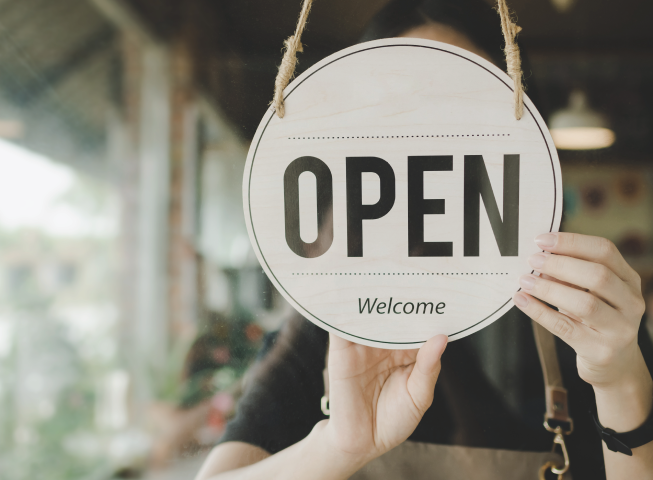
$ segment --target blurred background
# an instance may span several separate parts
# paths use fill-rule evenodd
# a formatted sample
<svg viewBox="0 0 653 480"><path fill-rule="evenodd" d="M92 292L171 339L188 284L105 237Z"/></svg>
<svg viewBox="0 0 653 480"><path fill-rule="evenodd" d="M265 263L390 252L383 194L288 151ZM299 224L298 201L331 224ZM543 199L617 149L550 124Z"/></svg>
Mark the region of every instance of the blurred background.
<svg viewBox="0 0 653 480"><path fill-rule="evenodd" d="M249 142L270 101L284 38L292 34L301 2L295 0L0 0L0 480L99 480L116 478L191 479L232 413L246 372L261 345L291 311L267 280L251 250L242 215L241 178ZM608 237L613 240L647 282L653 272L653 116L653 2L643 0L509 0L523 31L519 39L530 60L524 74L558 145L565 184L565 230ZM330 54L356 42L367 22L386 0L316 0L305 37L298 73Z"/></svg>

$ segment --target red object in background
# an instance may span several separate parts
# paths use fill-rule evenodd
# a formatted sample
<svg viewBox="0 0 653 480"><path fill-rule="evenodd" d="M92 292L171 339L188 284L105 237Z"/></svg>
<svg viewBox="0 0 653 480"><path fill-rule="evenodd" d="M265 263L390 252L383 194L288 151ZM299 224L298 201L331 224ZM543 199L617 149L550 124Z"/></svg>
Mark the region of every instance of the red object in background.
<svg viewBox="0 0 653 480"><path fill-rule="evenodd" d="M212 356L215 361L219 363L224 365L228 363L231 357L229 348L225 346L219 346L221 347L214 348L212 352Z"/></svg>
<svg viewBox="0 0 653 480"><path fill-rule="evenodd" d="M259 341L263 337L263 332L262 328L255 324L249 324L246 328L245 333L248 340L254 343Z"/></svg>
<svg viewBox="0 0 653 480"><path fill-rule="evenodd" d="M213 396L211 400L209 413L207 421L207 425L212 428L221 432L225 427L227 415L233 410L235 402L231 394L224 392L220 392Z"/></svg>
<svg viewBox="0 0 653 480"><path fill-rule="evenodd" d="M207 421L207 425L213 429L221 431L225 428L226 422L224 415L219 411L215 409L211 408L208 417Z"/></svg>

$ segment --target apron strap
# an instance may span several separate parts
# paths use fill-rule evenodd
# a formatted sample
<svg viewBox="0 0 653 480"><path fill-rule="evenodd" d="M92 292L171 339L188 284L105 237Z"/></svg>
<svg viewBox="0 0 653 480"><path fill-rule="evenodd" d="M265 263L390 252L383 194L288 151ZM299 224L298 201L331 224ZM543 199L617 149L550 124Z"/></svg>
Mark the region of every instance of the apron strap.
<svg viewBox="0 0 653 480"><path fill-rule="evenodd" d="M560 427L563 432L570 433L573 429L573 421L569 415L567 390L564 387L557 354L555 336L535 321L532 321L532 325L536 344L544 379L545 389L546 411L544 418L544 424L546 429L554 432L556 428Z"/></svg>
<svg viewBox="0 0 653 480"><path fill-rule="evenodd" d="M555 336L549 331L536 322L532 320L535 341L544 379L545 389L546 411L544 415L544 426L546 430L555 434L553 445L554 451L558 445L563 456L564 464L560 465L550 461L544 464L539 471L539 479L544 480L546 472L550 469L552 473L558 475L558 480L563 479L570 466L570 461L564 436L573 433L573 421L569 415L567 391L564 386L557 353Z"/></svg>

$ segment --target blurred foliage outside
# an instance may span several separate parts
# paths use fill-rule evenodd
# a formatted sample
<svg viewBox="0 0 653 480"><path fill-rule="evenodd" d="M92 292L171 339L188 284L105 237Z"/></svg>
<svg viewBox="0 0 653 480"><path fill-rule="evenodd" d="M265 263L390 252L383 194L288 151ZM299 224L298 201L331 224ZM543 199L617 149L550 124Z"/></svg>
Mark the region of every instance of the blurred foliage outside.
<svg viewBox="0 0 653 480"><path fill-rule="evenodd" d="M117 343L117 217L116 198L110 186L81 176L72 170L2 142L0 165L1 184L14 183L3 190L0 209L0 477L4 480L23 480L41 478L53 480L106 478L112 467L103 445L112 438L98 423L97 406L98 382L119 367Z"/></svg>

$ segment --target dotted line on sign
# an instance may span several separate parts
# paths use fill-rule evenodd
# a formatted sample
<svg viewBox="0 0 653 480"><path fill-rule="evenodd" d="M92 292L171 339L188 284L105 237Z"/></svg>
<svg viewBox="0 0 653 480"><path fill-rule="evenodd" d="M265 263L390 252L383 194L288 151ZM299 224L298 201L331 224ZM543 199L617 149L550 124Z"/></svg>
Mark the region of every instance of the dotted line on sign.
<svg viewBox="0 0 653 480"><path fill-rule="evenodd" d="M419 135L385 136L343 136L311 137L288 137L289 140L300 140L343 139L378 139L413 138L430 138L475 137L501 137L510 136L510 134L469 134L455 135Z"/></svg>
<svg viewBox="0 0 653 480"><path fill-rule="evenodd" d="M354 273L319 273L321 272L313 273L303 273L292 273L292 275L302 276L309 275L316 275L321 276L328 275L350 275L369 276L392 275L432 275L430 276L437 275L482 275L509 275L509 273L489 272L491 273L479 272L465 273L445 272L423 273Z"/></svg>

